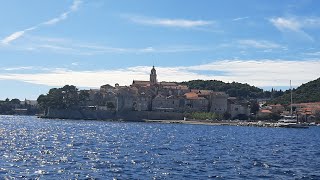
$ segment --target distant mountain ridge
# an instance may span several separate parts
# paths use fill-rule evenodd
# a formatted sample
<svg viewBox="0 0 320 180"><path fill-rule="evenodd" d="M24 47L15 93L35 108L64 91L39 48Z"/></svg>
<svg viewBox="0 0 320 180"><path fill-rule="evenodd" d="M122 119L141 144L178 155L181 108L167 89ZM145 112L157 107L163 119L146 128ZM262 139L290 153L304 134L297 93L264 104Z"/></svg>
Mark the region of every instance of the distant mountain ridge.
<svg viewBox="0 0 320 180"><path fill-rule="evenodd" d="M273 89L270 91L265 91L260 88L246 84L236 82L228 83L216 80L193 80L189 81L180 83L186 85L193 89L200 89L226 92L229 96L247 99L270 98L269 104L290 104L290 90L283 91L279 90L279 91ZM320 102L320 78L301 85L293 90L293 103Z"/></svg>
<svg viewBox="0 0 320 180"><path fill-rule="evenodd" d="M320 102L320 78L317 79L304 84L303 84L297 88L292 90L293 102L294 103L299 103L316 102ZM271 103L278 104L290 104L290 90L287 90L283 95L272 100Z"/></svg>
<svg viewBox="0 0 320 180"><path fill-rule="evenodd" d="M190 88L193 89L201 89L206 90L221 91L225 92L230 96L234 97L250 99L263 98L270 96L270 92L266 91L263 91L263 89L247 84L237 83L239 82L226 83L221 81L215 80L193 80L189 81L180 83L186 85Z"/></svg>

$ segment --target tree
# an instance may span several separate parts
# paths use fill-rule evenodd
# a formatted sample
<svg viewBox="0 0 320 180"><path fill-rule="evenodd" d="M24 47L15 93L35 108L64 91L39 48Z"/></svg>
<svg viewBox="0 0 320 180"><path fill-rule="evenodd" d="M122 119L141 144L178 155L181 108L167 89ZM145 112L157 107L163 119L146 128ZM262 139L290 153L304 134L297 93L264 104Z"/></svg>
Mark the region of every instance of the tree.
<svg viewBox="0 0 320 180"><path fill-rule="evenodd" d="M115 108L115 104L114 106L113 102L107 102L106 106L107 106L108 109L114 109Z"/></svg>
<svg viewBox="0 0 320 180"><path fill-rule="evenodd" d="M39 105L42 109L52 108L57 109L69 109L76 108L79 106L80 102L78 91L78 90L75 86L71 85L65 85L64 87L60 88L54 88L50 89L47 95L40 95L37 100ZM83 97L87 95L83 94L82 94Z"/></svg>
<svg viewBox="0 0 320 180"><path fill-rule="evenodd" d="M223 117L226 121L227 120L231 118L231 114L226 111L223 115Z"/></svg>
<svg viewBox="0 0 320 180"><path fill-rule="evenodd" d="M236 88L231 88L229 89L228 89L226 93L230 96L235 97L239 96L238 95L237 90Z"/></svg>
<svg viewBox="0 0 320 180"><path fill-rule="evenodd" d="M270 116L270 119L276 121L277 121L282 118L281 117L280 115L276 113L272 113Z"/></svg>
<svg viewBox="0 0 320 180"><path fill-rule="evenodd" d="M190 87L188 88L195 89L201 89L217 91L221 91L225 92L230 96L241 98L256 98L260 97L261 98L265 97L264 94L263 90L259 88L245 84L235 82L229 83L225 83L221 81L213 80L191 80L193 81L183 82L181 83Z"/></svg>
<svg viewBox="0 0 320 180"><path fill-rule="evenodd" d="M320 111L317 111L315 114L315 118L317 122L320 122Z"/></svg>
<svg viewBox="0 0 320 180"><path fill-rule="evenodd" d="M89 99L90 95L88 91L86 90L80 90L79 95L79 99L80 103L79 101L80 104L85 104L85 102Z"/></svg>
<svg viewBox="0 0 320 180"><path fill-rule="evenodd" d="M191 113L191 118L197 119L200 120L208 120L206 119L214 120L221 119L221 116L215 113L209 112L195 112Z"/></svg>
<svg viewBox="0 0 320 180"><path fill-rule="evenodd" d="M251 109L250 110L251 113L255 114L259 111L260 107L258 103L256 101L252 101L250 104Z"/></svg>
<svg viewBox="0 0 320 180"><path fill-rule="evenodd" d="M96 105L102 106L106 105L104 103L103 97L101 93L96 93L95 95L94 93L93 100Z"/></svg>
<svg viewBox="0 0 320 180"><path fill-rule="evenodd" d="M305 84L303 84L297 88L292 90L293 100L294 103L312 102L316 102L320 101L320 78L317 79L309 82ZM274 99L269 103L276 104L290 104L291 94L291 90L288 90L284 92L280 90L281 91L275 91L274 94L275 99Z"/></svg>
<svg viewBox="0 0 320 180"><path fill-rule="evenodd" d="M21 102L19 99L15 98L16 99L12 99L10 102L11 104L16 105L20 105L20 101Z"/></svg>
<svg viewBox="0 0 320 180"><path fill-rule="evenodd" d="M79 105L79 101L78 90L75 86L71 85L65 85L61 90L63 102L62 106L67 109L78 106Z"/></svg>
<svg viewBox="0 0 320 180"><path fill-rule="evenodd" d="M271 98L271 94L273 94L269 91L264 91L263 94L264 92L264 97L267 98Z"/></svg>
<svg viewBox="0 0 320 180"><path fill-rule="evenodd" d="M41 94L37 99L38 105L42 110L45 110L48 106L48 96L46 95Z"/></svg>

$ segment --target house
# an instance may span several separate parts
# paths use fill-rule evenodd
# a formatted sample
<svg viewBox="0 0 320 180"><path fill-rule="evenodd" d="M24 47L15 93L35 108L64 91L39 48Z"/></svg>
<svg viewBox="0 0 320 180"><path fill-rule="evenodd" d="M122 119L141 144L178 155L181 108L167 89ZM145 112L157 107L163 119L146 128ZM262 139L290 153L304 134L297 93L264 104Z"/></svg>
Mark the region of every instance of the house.
<svg viewBox="0 0 320 180"><path fill-rule="evenodd" d="M200 93L192 92L188 92L190 93L185 93L186 103L186 107L185 107L187 111L202 112L208 112L209 102L209 100L203 97L200 97L202 96L198 94Z"/></svg>
<svg viewBox="0 0 320 180"><path fill-rule="evenodd" d="M285 111L284 105L283 107L281 104L277 104L275 105L270 105L269 108L270 106L270 111L273 113L279 114L283 112L284 111Z"/></svg>
<svg viewBox="0 0 320 180"><path fill-rule="evenodd" d="M149 81L133 80L133 82L131 86L136 87L148 87L153 86L158 84L157 80L157 76L156 71L153 65L153 68L151 70L150 77Z"/></svg>
<svg viewBox="0 0 320 180"><path fill-rule="evenodd" d="M184 98L177 96L172 95L168 96L165 96L161 94L158 94L152 101L152 110L155 111L170 111L179 112L184 110L185 106L185 102Z"/></svg>
<svg viewBox="0 0 320 180"><path fill-rule="evenodd" d="M250 114L250 110L249 105L248 107L249 102L244 100L240 100L234 97L230 97L226 100L228 100L227 110L229 110L226 112L230 113L232 119L233 118L242 117L244 118L249 116Z"/></svg>
<svg viewBox="0 0 320 180"><path fill-rule="evenodd" d="M266 109L262 109L258 111L257 116L261 117L265 117L271 115L273 112L270 110Z"/></svg>
<svg viewBox="0 0 320 180"><path fill-rule="evenodd" d="M34 107L38 105L37 100L29 100L25 99L25 100L20 102L20 105L29 105Z"/></svg>
<svg viewBox="0 0 320 180"><path fill-rule="evenodd" d="M143 81L137 80L133 80L133 82L131 86L136 87L149 87L150 85L150 81Z"/></svg>
<svg viewBox="0 0 320 180"><path fill-rule="evenodd" d="M310 103L303 103L295 104L291 105L295 108L296 108L296 113L298 117L301 122L305 121L308 122L313 121L318 115L319 117L320 109L320 102L314 102Z"/></svg>
<svg viewBox="0 0 320 180"><path fill-rule="evenodd" d="M216 113L221 115L228 111L228 95L224 92L212 92L210 95L210 112Z"/></svg>

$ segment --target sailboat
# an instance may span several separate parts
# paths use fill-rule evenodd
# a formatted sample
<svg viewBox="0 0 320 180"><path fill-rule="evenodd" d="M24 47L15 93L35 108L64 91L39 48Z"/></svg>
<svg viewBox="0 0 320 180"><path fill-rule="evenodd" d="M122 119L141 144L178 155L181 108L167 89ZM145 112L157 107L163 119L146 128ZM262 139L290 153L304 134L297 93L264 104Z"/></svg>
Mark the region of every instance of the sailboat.
<svg viewBox="0 0 320 180"><path fill-rule="evenodd" d="M293 99L292 92L291 79L290 82L290 91L291 95L290 100L290 115L286 116L284 116L276 123L276 127L280 127L293 128L309 128L308 125L302 124L298 122L298 120L297 116L293 115Z"/></svg>

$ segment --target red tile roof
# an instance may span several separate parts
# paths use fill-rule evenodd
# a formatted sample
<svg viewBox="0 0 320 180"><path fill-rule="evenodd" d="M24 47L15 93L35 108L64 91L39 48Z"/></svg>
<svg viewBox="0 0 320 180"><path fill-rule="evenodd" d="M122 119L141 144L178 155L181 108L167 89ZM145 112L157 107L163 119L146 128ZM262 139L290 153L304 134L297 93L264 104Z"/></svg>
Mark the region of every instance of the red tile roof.
<svg viewBox="0 0 320 180"><path fill-rule="evenodd" d="M273 113L269 110L263 109L259 111L262 113Z"/></svg>

